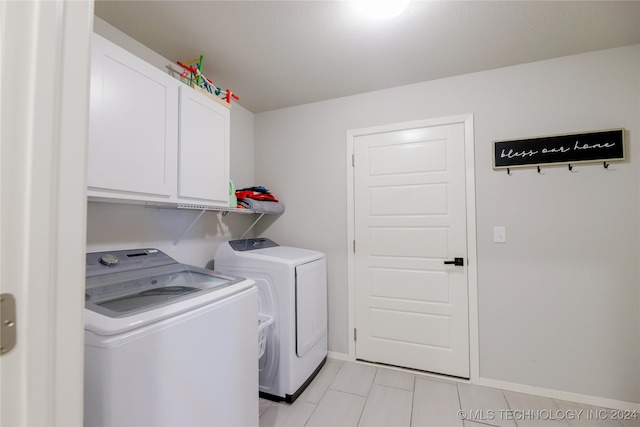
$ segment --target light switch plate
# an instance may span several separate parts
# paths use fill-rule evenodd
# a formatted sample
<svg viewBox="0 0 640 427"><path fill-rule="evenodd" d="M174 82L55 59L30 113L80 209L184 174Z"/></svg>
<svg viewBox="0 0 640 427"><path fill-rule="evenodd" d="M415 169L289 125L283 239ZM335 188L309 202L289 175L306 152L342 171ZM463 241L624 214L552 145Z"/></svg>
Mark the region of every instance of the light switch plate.
<svg viewBox="0 0 640 427"><path fill-rule="evenodd" d="M506 227L502 226L495 226L494 229L494 243L506 243Z"/></svg>

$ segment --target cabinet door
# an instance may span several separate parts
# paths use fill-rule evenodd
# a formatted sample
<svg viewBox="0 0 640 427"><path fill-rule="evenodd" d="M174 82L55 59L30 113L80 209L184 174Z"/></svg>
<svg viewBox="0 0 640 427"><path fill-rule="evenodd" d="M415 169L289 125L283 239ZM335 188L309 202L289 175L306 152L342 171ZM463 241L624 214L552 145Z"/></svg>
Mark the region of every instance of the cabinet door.
<svg viewBox="0 0 640 427"><path fill-rule="evenodd" d="M175 194L176 176L178 86L180 82L125 50L98 35L94 34L92 41L91 99L90 106L90 129L88 153L88 175L89 195L94 195L141 200L165 200Z"/></svg>
<svg viewBox="0 0 640 427"><path fill-rule="evenodd" d="M183 202L190 203L197 203L220 206L227 206L229 198L229 172L230 110L215 101L191 88L184 86L180 88L180 106L178 188L178 199Z"/></svg>

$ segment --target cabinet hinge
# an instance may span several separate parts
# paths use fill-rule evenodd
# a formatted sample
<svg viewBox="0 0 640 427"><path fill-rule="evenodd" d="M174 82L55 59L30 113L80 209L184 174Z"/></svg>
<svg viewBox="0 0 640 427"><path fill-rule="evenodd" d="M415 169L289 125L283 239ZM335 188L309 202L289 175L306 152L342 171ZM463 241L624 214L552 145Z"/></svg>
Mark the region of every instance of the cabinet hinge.
<svg viewBox="0 0 640 427"><path fill-rule="evenodd" d="M354 254L356 250L356 243L354 239L353 241L353 250Z"/></svg>
<svg viewBox="0 0 640 427"><path fill-rule="evenodd" d="M357 330L358 329L354 328L354 341L358 340L357 339Z"/></svg>
<svg viewBox="0 0 640 427"><path fill-rule="evenodd" d="M356 166L355 165L355 156L356 155L352 154L352 167Z"/></svg>

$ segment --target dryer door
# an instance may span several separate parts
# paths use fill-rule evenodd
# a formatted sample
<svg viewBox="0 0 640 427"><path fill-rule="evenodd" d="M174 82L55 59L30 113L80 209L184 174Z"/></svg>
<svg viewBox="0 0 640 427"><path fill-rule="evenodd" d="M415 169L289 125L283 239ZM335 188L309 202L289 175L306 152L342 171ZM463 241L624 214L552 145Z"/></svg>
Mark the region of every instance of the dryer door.
<svg viewBox="0 0 640 427"><path fill-rule="evenodd" d="M298 357L302 357L326 334L327 328L327 285L326 258L296 266L296 353Z"/></svg>

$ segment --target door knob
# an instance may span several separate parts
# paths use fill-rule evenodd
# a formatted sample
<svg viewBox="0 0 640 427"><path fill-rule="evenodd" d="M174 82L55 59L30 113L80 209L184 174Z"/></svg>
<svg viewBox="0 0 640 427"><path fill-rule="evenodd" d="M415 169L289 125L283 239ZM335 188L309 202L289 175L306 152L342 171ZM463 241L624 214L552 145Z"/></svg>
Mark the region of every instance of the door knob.
<svg viewBox="0 0 640 427"><path fill-rule="evenodd" d="M464 258L454 258L454 260L446 261L444 261L444 264L451 264L457 266L464 266Z"/></svg>

